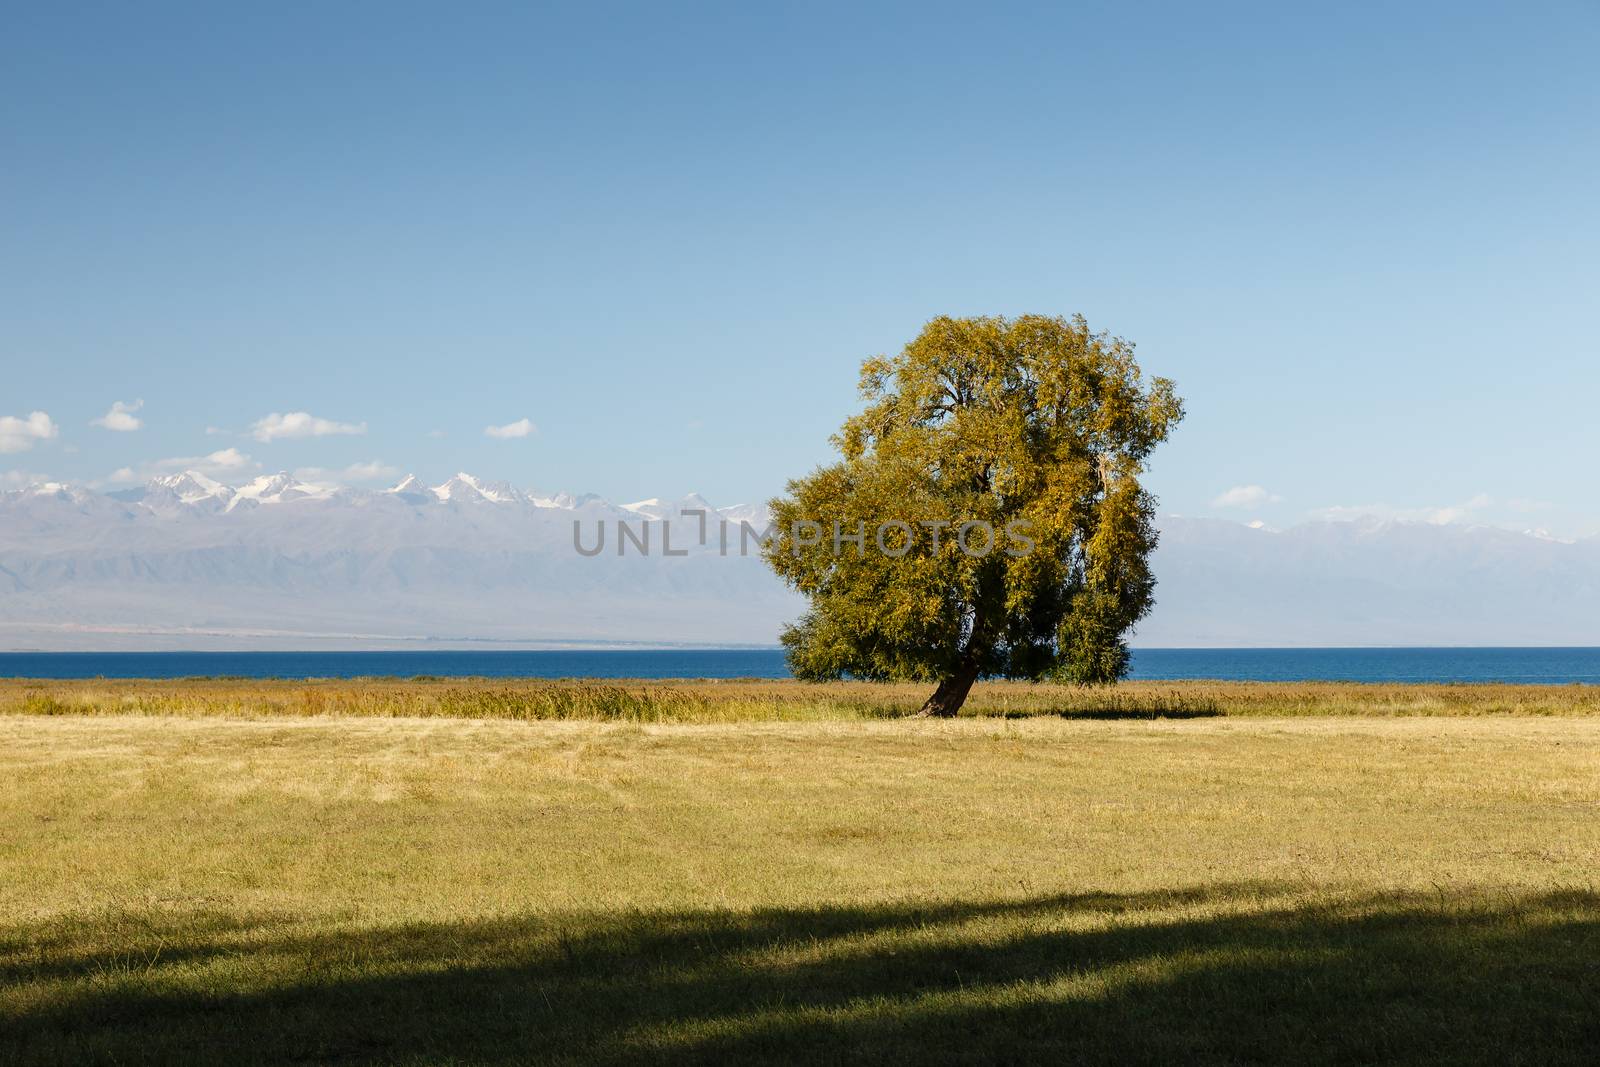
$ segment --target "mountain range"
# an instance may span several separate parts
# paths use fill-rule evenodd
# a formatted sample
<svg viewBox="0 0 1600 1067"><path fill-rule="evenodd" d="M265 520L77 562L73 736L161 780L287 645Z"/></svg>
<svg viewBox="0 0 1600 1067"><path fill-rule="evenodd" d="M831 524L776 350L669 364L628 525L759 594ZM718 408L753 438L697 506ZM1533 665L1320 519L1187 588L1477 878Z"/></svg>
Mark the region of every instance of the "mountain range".
<svg viewBox="0 0 1600 1067"><path fill-rule="evenodd" d="M459 474L433 487L410 475L385 491L307 483L281 472L234 487L188 470L113 493L47 482L0 494L0 649L397 647L413 644L768 645L803 606L753 554L740 554L739 523L765 527L765 506L714 507L698 495L615 504L593 495L539 492ZM1278 531L1221 520L1162 516L1156 611L1140 625L1134 643L1148 646L1600 645L1600 538L1569 542L1491 527L1374 520L1311 522ZM634 539L617 555L618 524L626 524ZM671 519L671 556L663 553L664 520ZM634 547L640 536L650 538L649 555ZM726 551L719 535L724 522L731 531Z"/></svg>

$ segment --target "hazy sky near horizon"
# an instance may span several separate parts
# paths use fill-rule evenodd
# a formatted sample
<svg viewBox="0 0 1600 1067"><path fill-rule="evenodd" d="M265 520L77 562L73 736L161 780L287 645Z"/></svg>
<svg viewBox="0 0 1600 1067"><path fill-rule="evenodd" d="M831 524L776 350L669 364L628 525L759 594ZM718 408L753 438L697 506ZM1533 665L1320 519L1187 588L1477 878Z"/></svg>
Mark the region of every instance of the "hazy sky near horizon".
<svg viewBox="0 0 1600 1067"><path fill-rule="evenodd" d="M853 409L859 360L898 348L935 314L1075 313L1137 343L1146 371L1176 378L1190 413L1149 478L1166 511L1286 523L1358 511L1600 532L1600 345L1593 325L1600 282L1600 5L1572 0L1541 5L1446 3L1324 5L692 5L0 5L0 485L40 476L106 485L194 465L234 482L280 468L374 485L408 470L438 482L459 469L525 486L598 492L617 500L700 491L719 505L764 498L831 455L826 438Z"/></svg>

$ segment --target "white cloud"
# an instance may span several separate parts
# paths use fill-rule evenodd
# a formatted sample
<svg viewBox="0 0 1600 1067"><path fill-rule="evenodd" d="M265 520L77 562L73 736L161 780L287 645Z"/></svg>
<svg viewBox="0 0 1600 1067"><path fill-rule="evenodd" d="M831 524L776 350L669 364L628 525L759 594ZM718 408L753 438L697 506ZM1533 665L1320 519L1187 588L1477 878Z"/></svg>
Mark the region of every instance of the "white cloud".
<svg viewBox="0 0 1600 1067"><path fill-rule="evenodd" d="M514 439L527 437L537 433L537 427L527 418L523 418L502 426L487 426L484 431L487 436L498 439Z"/></svg>
<svg viewBox="0 0 1600 1067"><path fill-rule="evenodd" d="M1428 522L1439 525L1460 521L1469 517L1474 513L1487 508L1493 503L1487 494L1480 493L1463 504L1451 505L1434 509L1425 517Z"/></svg>
<svg viewBox="0 0 1600 1067"><path fill-rule="evenodd" d="M1463 503L1409 508L1396 508L1385 504L1341 505L1316 509L1309 513L1313 519L1328 521L1350 521L1360 519L1396 520L1444 525L1474 518L1492 507L1495 502L1488 494L1479 493Z"/></svg>
<svg viewBox="0 0 1600 1067"><path fill-rule="evenodd" d="M335 435L361 435L366 433L366 423L342 423L313 416L306 411L283 414L271 413L252 424L251 432L255 439L264 443L279 439L294 439Z"/></svg>
<svg viewBox="0 0 1600 1067"><path fill-rule="evenodd" d="M300 468L294 471L294 476L301 481L323 485L340 485L356 482L367 482L392 479L400 475L398 468L385 464L378 460L359 462L337 469L314 467Z"/></svg>
<svg viewBox="0 0 1600 1067"><path fill-rule="evenodd" d="M0 488L25 488L32 485L46 483L52 481L47 475L19 470L9 470L0 473Z"/></svg>
<svg viewBox="0 0 1600 1067"><path fill-rule="evenodd" d="M96 425L112 431L125 432L137 431L142 425L142 421L133 414L140 410L143 404L143 400L136 400L130 403L116 400L105 415L91 421L91 425Z"/></svg>
<svg viewBox="0 0 1600 1067"><path fill-rule="evenodd" d="M1263 504L1280 502L1282 498L1259 485L1233 486L1211 501L1212 508L1246 508L1255 507Z"/></svg>
<svg viewBox="0 0 1600 1067"><path fill-rule="evenodd" d="M435 429L430 431L425 435L429 438L434 439L441 439L447 436L446 431Z"/></svg>
<svg viewBox="0 0 1600 1067"><path fill-rule="evenodd" d="M259 464L237 449L231 447L202 456L174 457L145 462L135 467L124 467L112 473L107 480L117 483L134 483L146 481L155 476L194 470L219 480L258 468Z"/></svg>
<svg viewBox="0 0 1600 1067"><path fill-rule="evenodd" d="M1367 505L1336 505L1313 509L1307 514L1311 519L1319 521L1348 521L1365 518L1390 519L1399 517L1398 509L1380 503Z"/></svg>
<svg viewBox="0 0 1600 1067"><path fill-rule="evenodd" d="M0 417L0 453L16 453L30 450L38 441L54 439L58 434L58 429L48 414L42 411L34 411L25 418L10 416Z"/></svg>

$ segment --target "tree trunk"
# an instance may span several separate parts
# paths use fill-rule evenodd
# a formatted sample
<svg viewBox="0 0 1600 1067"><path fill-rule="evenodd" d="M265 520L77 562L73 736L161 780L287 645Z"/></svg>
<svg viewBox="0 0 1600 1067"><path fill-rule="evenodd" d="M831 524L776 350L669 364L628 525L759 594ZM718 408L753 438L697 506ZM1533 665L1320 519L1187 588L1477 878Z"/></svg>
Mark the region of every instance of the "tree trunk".
<svg viewBox="0 0 1600 1067"><path fill-rule="evenodd" d="M968 659L952 674L943 679L918 712L918 717L954 717L967 698L978 675L978 667L975 659Z"/></svg>

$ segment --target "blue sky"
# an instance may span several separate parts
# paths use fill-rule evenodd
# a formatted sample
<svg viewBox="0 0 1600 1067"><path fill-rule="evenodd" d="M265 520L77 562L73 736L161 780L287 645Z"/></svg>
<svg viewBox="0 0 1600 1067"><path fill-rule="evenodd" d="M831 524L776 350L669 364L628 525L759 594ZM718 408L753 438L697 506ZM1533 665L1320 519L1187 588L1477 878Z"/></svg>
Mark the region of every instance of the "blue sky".
<svg viewBox="0 0 1600 1067"><path fill-rule="evenodd" d="M619 501L698 490L720 504L760 499L830 456L825 439L852 409L858 361L897 348L937 313L1074 313L1138 343L1146 370L1176 378L1191 413L1150 474L1167 511L1289 523L1340 508L1597 532L1600 246L1600 6L1499 4L889 6L464 5L3 5L0 15L0 480L132 478L220 452L234 481L260 470L315 469L375 483L400 470L440 480L459 468L523 485L599 492ZM528 419L527 434L486 435Z"/></svg>

